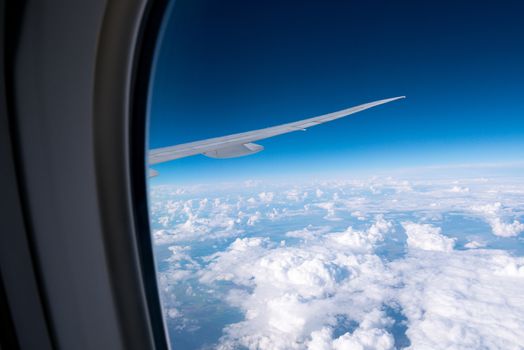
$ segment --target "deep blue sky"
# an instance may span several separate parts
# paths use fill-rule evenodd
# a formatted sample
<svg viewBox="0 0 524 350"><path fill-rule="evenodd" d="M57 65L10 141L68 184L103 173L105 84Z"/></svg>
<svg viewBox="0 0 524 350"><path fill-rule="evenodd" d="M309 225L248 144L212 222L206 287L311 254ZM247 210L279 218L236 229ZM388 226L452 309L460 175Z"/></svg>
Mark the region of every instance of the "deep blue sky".
<svg viewBox="0 0 524 350"><path fill-rule="evenodd" d="M255 1L177 0L165 24L152 82L149 137L151 149L265 127L297 120L383 98L406 95L407 99L378 107L332 123L258 142L267 148L261 153L243 158L219 160L196 156L155 166L161 175L153 181L178 183L251 178L290 177L299 174L337 172L355 173L439 164L514 162L523 160L524 136L524 1L387 1L368 0L356 1Z"/></svg>

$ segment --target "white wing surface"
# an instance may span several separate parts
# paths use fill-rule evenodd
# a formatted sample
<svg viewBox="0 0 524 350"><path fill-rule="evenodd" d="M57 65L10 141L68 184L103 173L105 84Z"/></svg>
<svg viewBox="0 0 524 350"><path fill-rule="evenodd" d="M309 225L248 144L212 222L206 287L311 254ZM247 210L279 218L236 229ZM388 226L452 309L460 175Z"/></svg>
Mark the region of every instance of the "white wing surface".
<svg viewBox="0 0 524 350"><path fill-rule="evenodd" d="M161 148L155 149L149 151L148 161L150 165L156 164L199 154L214 158L233 158L253 154L261 151L265 148L252 142L291 132L302 130L337 119L368 109L372 107L393 101L404 98L406 96L400 96L367 103L346 109L331 113L298 121L261 129L198 141ZM158 173L152 169L149 176L154 176Z"/></svg>

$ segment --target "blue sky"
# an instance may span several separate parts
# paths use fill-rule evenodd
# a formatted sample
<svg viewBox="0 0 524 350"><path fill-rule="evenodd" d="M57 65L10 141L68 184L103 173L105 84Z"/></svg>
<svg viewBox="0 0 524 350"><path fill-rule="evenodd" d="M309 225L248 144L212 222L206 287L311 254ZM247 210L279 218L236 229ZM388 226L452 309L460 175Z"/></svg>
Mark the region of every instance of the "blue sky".
<svg viewBox="0 0 524 350"><path fill-rule="evenodd" d="M524 145L524 33L521 22L524 5L521 1L225 1L177 0L167 20L158 51L151 89L149 139L151 149L266 127L326 113L382 98L405 95L408 99L380 106L344 119L299 132L259 141L267 149L253 156L224 160L196 156L154 166L162 174L153 181L176 183L222 181L252 178L271 178L346 172L360 173L439 164L502 163L522 162Z"/></svg>

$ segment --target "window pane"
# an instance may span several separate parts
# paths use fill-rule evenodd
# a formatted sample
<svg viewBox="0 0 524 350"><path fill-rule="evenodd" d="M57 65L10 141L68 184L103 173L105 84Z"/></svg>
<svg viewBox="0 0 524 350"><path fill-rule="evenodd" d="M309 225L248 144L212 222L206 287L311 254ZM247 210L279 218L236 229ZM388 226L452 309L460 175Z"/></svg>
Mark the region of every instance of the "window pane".
<svg viewBox="0 0 524 350"><path fill-rule="evenodd" d="M150 115L150 166L158 175L150 178L150 213L162 300L171 343L175 349L277 349L524 348L524 305L521 292L524 288L524 156L524 108L521 102L524 91L524 33L521 26L522 2L392 1L230 1L176 0L166 21L153 76ZM352 115L345 109L375 101L377 105ZM340 111L336 120L324 114Z"/></svg>

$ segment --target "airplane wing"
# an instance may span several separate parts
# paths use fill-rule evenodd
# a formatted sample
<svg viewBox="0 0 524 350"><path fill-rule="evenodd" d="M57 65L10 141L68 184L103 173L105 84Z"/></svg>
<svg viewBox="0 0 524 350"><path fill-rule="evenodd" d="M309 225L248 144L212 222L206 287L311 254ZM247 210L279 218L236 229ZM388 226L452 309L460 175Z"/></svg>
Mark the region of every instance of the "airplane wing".
<svg viewBox="0 0 524 350"><path fill-rule="evenodd" d="M198 141L161 148L155 149L149 151L148 161L150 165L156 164L190 156L200 154L214 158L233 158L253 154L262 151L265 147L251 142L283 134L301 130L304 131L308 128L350 115L370 108L379 105L400 99L405 98L405 96L400 96L367 103L346 109L331 113L298 121L261 129ZM149 176L155 176L159 173L150 168Z"/></svg>

